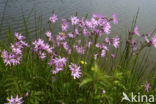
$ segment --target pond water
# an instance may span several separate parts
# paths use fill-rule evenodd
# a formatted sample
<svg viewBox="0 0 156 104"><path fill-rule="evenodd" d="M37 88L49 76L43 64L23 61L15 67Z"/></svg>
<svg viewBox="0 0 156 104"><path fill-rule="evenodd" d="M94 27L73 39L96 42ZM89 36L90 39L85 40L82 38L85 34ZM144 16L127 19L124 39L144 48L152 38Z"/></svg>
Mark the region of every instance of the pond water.
<svg viewBox="0 0 156 104"><path fill-rule="evenodd" d="M48 19L52 12L54 9L59 18L68 18L72 15L74 15L77 11L79 16L85 16L87 13L90 17L93 13L99 13L109 17L110 16L114 13L118 13L119 25L114 26L114 34L120 34L125 35L130 27L133 17L135 16L138 9L139 7L139 17L137 23L141 32L141 33L145 33L153 31L156 26L156 0L7 0L0 0L0 27L2 31L0 35L1 39L5 37L5 35L7 32L8 25L9 23L14 32L15 31L19 31L21 27L23 24L23 19L22 14L24 14L27 18L32 11L32 14L30 15L28 24L29 26L29 31L31 31L32 35L35 28L35 24L34 20L36 16L42 16L42 22L44 27ZM151 56L155 56L156 49L155 52L154 52L151 53ZM6 3L7 7L5 8ZM152 58L155 59L156 57Z"/></svg>

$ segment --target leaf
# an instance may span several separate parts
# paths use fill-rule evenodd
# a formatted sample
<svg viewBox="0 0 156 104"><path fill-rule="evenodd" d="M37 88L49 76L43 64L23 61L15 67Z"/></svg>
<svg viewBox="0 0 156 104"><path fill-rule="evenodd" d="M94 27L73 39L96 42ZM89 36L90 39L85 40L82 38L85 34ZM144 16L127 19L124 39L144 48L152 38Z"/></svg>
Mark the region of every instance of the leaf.
<svg viewBox="0 0 156 104"><path fill-rule="evenodd" d="M92 81L92 79L88 78L87 78L80 83L80 87L81 87L86 84Z"/></svg>

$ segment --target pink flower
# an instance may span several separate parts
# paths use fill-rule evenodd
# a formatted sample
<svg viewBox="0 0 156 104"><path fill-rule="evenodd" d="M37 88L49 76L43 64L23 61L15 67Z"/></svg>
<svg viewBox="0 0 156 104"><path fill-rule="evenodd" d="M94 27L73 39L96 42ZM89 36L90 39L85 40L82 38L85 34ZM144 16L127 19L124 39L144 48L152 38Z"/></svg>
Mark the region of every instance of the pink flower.
<svg viewBox="0 0 156 104"><path fill-rule="evenodd" d="M146 42L147 43L151 42L150 41L147 36L144 37Z"/></svg>
<svg viewBox="0 0 156 104"><path fill-rule="evenodd" d="M49 40L50 42L52 40L52 36L50 31L48 31L47 33L46 31L46 36Z"/></svg>
<svg viewBox="0 0 156 104"><path fill-rule="evenodd" d="M156 49L156 34L152 39L152 44Z"/></svg>
<svg viewBox="0 0 156 104"><path fill-rule="evenodd" d="M5 49L3 52L2 50L2 55L3 61L7 67L7 65L8 65L12 66L10 65L15 65L20 64L21 56L17 54L13 53L11 53L9 54Z"/></svg>
<svg viewBox="0 0 156 104"><path fill-rule="evenodd" d="M111 39L111 41L112 45L116 48L120 47L119 46L120 40L119 42L120 38L117 36Z"/></svg>
<svg viewBox="0 0 156 104"><path fill-rule="evenodd" d="M104 94L107 92L103 89L102 92Z"/></svg>
<svg viewBox="0 0 156 104"><path fill-rule="evenodd" d="M11 99L7 99L8 103L6 104L21 104L25 101L22 101L23 97L19 98L17 94L16 98L13 98L13 96L11 96Z"/></svg>
<svg viewBox="0 0 156 104"><path fill-rule="evenodd" d="M55 58L54 63L56 67L64 67L67 61L67 60L64 56L62 59L59 55L59 58Z"/></svg>
<svg viewBox="0 0 156 104"><path fill-rule="evenodd" d="M71 50L67 43L68 42L63 42L63 48L69 53L67 54L71 54Z"/></svg>
<svg viewBox="0 0 156 104"><path fill-rule="evenodd" d="M20 34L16 32L15 31L15 36L18 41L25 39L25 37Z"/></svg>
<svg viewBox="0 0 156 104"><path fill-rule="evenodd" d="M147 92L149 92L150 84L146 82L145 86L144 84L145 90Z"/></svg>
<svg viewBox="0 0 156 104"><path fill-rule="evenodd" d="M99 43L97 43L96 46L97 48L101 48L101 44Z"/></svg>
<svg viewBox="0 0 156 104"><path fill-rule="evenodd" d="M108 37L106 37L104 41L104 43L110 45L111 43Z"/></svg>
<svg viewBox="0 0 156 104"><path fill-rule="evenodd" d="M77 53L80 54L84 54L85 52L85 51L84 47L80 46L80 47L77 45L75 45L73 46Z"/></svg>
<svg viewBox="0 0 156 104"><path fill-rule="evenodd" d="M78 28L75 28L74 32L77 36L79 33L79 32Z"/></svg>
<svg viewBox="0 0 156 104"><path fill-rule="evenodd" d="M78 66L75 64L71 63L69 66L69 69L72 73L72 75L74 79L79 78L80 78L82 73L80 69L80 66Z"/></svg>
<svg viewBox="0 0 156 104"><path fill-rule="evenodd" d="M72 15L71 20L72 25L75 25L79 23L79 19L75 16L73 16Z"/></svg>
<svg viewBox="0 0 156 104"><path fill-rule="evenodd" d="M98 14L93 14L92 19L91 17L91 22L95 27L99 25L100 21L100 20L102 17L102 15Z"/></svg>
<svg viewBox="0 0 156 104"><path fill-rule="evenodd" d="M18 54L22 54L22 52L21 47L23 46L19 46L19 47L15 44L16 45L12 44L11 46L12 52Z"/></svg>
<svg viewBox="0 0 156 104"><path fill-rule="evenodd" d="M93 43L90 41L86 44L86 47L90 48Z"/></svg>
<svg viewBox="0 0 156 104"><path fill-rule="evenodd" d="M84 28L85 26L84 18L83 17L80 21L79 19L79 27Z"/></svg>
<svg viewBox="0 0 156 104"><path fill-rule="evenodd" d="M74 34L70 32L69 34L68 32L68 37L71 38L75 38L75 35Z"/></svg>
<svg viewBox="0 0 156 104"><path fill-rule="evenodd" d="M99 54L95 54L94 56L94 60L96 60L98 55Z"/></svg>
<svg viewBox="0 0 156 104"><path fill-rule="evenodd" d="M54 57L52 55L51 58L49 62L48 63L50 67L54 64Z"/></svg>
<svg viewBox="0 0 156 104"><path fill-rule="evenodd" d="M83 28L83 32L82 30L84 36L87 36L89 33L87 29L88 28Z"/></svg>
<svg viewBox="0 0 156 104"><path fill-rule="evenodd" d="M131 44L133 51L136 51L137 49L137 44L135 40L133 38Z"/></svg>
<svg viewBox="0 0 156 104"><path fill-rule="evenodd" d="M46 57L46 56L45 52L39 52L39 56L41 59L45 59Z"/></svg>
<svg viewBox="0 0 156 104"><path fill-rule="evenodd" d="M108 48L103 42L101 45L101 49L108 50Z"/></svg>
<svg viewBox="0 0 156 104"><path fill-rule="evenodd" d="M111 29L110 31L111 27L111 26L109 22L106 22L103 27L103 30L107 35L110 34L110 33Z"/></svg>
<svg viewBox="0 0 156 104"><path fill-rule="evenodd" d="M145 36L150 37L151 35L151 33L150 32Z"/></svg>
<svg viewBox="0 0 156 104"><path fill-rule="evenodd" d="M118 24L117 16L118 15L114 13L112 16L113 22L114 24Z"/></svg>
<svg viewBox="0 0 156 104"><path fill-rule="evenodd" d="M25 97L28 97L29 96L29 92L26 92L25 95Z"/></svg>
<svg viewBox="0 0 156 104"><path fill-rule="evenodd" d="M56 67L55 70L51 71L54 73L52 74L56 74L61 71L64 70L62 67Z"/></svg>
<svg viewBox="0 0 156 104"><path fill-rule="evenodd" d="M69 25L66 19L62 19L62 26L61 24L62 31L67 31L69 27Z"/></svg>
<svg viewBox="0 0 156 104"><path fill-rule="evenodd" d="M140 34L138 30L138 26L136 25L134 29L134 33L138 36L140 36Z"/></svg>
<svg viewBox="0 0 156 104"><path fill-rule="evenodd" d="M93 29L95 28L95 24L94 26L91 21L86 20L85 23L88 28Z"/></svg>
<svg viewBox="0 0 156 104"><path fill-rule="evenodd" d="M111 57L114 58L115 56L115 54L111 54Z"/></svg>
<svg viewBox="0 0 156 104"><path fill-rule="evenodd" d="M60 71L64 70L64 67L67 61L67 60L64 56L62 59L59 55L59 57L54 59L52 58L49 62L50 67L53 63L55 66L55 70L52 70L53 74L56 74Z"/></svg>
<svg viewBox="0 0 156 104"><path fill-rule="evenodd" d="M59 32L58 36L57 34L56 40L60 41L64 41L66 38L66 36L64 32Z"/></svg>
<svg viewBox="0 0 156 104"><path fill-rule="evenodd" d="M53 52L53 48L49 46L51 45L45 43L44 40L43 40L39 38L39 39L34 41L33 43L32 41L33 47L33 51L38 54L41 59L44 59L46 56L45 52L49 53L50 54L55 54Z"/></svg>
<svg viewBox="0 0 156 104"><path fill-rule="evenodd" d="M104 57L106 54L106 50L103 49L101 52L101 57Z"/></svg>
<svg viewBox="0 0 156 104"><path fill-rule="evenodd" d="M55 23L58 19L56 15L55 14L51 14L53 15L48 19L53 23Z"/></svg>
<svg viewBox="0 0 156 104"><path fill-rule="evenodd" d="M102 35L102 30L96 29L95 32L100 38Z"/></svg>

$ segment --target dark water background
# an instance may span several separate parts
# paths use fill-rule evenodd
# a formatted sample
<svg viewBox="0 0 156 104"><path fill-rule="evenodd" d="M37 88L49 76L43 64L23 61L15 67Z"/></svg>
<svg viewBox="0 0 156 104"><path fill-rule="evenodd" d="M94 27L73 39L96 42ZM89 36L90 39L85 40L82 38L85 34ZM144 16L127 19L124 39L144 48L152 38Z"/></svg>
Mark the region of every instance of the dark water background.
<svg viewBox="0 0 156 104"><path fill-rule="evenodd" d="M68 18L72 15L74 15L77 11L79 16L85 16L85 14L89 14L90 17L93 13L99 13L109 17L110 16L114 13L118 13L119 25L113 26L113 33L116 34L121 34L122 36L126 35L127 32L130 28L133 17L135 16L138 9L139 7L139 17L137 23L139 27L139 29L141 33L145 33L153 31L156 27L156 0L8 0L8 3L4 13L5 4L7 0L0 0L0 24L4 24L0 26L0 27L2 31L0 37L2 39L5 37L8 30L8 24L10 25L14 32L15 31L19 31L21 27L22 25L23 27L23 21L22 14L23 14L27 17L30 13L32 10L32 14L31 14L29 19L28 24L29 31L33 31L31 33L32 35L35 29L35 17L40 16L42 17L42 22L45 27L48 19L52 12L52 10L55 10L55 13L58 15L59 19L64 18ZM156 49L151 49L153 50L149 53L153 62L156 58ZM2 18L3 14L4 14L4 18Z"/></svg>

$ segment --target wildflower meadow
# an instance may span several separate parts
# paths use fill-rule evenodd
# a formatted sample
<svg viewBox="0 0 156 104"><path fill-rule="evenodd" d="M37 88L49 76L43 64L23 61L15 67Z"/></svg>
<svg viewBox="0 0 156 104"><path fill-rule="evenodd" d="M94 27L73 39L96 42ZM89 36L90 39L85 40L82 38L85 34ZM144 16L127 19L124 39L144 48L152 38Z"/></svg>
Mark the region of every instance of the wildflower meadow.
<svg viewBox="0 0 156 104"><path fill-rule="evenodd" d="M24 30L27 32L16 31L15 33L10 30L7 35L6 39L0 41L0 55L1 53L0 62L0 104L132 104L136 103L143 104L154 104L156 101L156 80L156 64L151 65L148 56L148 50L151 48L156 48L156 39L155 30L151 32L142 33L136 21L138 14L134 17L131 28L125 35L127 40L122 39L122 35L112 34L113 27L118 26L118 15L114 13L111 17L107 17L100 14L93 14L91 18L87 17L88 16L80 17L74 15L69 18L65 18L60 20L58 16L53 12L47 23L48 29L34 38L31 38L27 29ZM59 31L55 32L56 27Z"/></svg>

